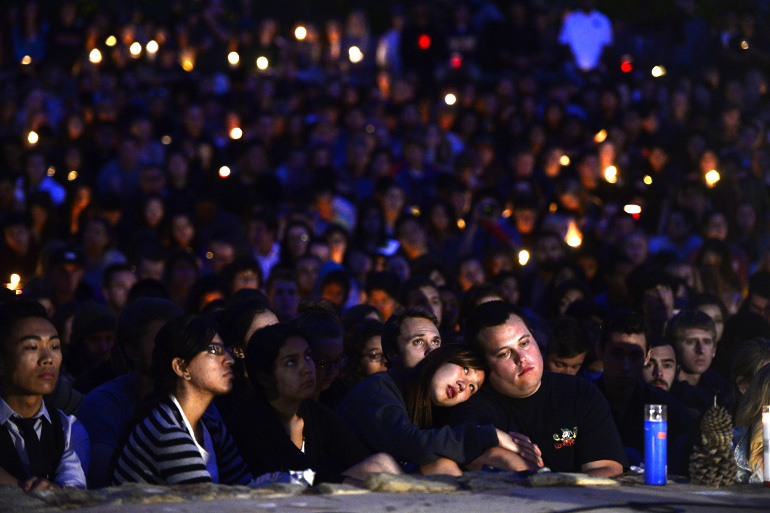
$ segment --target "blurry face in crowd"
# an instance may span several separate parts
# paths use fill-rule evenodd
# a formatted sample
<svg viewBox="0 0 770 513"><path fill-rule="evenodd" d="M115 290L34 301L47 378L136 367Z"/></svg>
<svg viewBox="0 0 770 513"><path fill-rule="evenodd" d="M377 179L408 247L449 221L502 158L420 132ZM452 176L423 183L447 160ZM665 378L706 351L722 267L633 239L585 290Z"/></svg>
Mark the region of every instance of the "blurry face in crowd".
<svg viewBox="0 0 770 513"><path fill-rule="evenodd" d="M616 389L625 390L631 389L642 376L642 371L649 355L646 351L646 339L643 333L628 334L624 333L612 333L603 348L599 347L599 355L604 367L603 378L608 390Z"/></svg>
<svg viewBox="0 0 770 513"><path fill-rule="evenodd" d="M344 354L342 337L338 338L324 338L319 340L314 343L313 359L315 363L317 379L315 389L317 395L329 388L341 369L345 364L347 359Z"/></svg>
<svg viewBox="0 0 770 513"><path fill-rule="evenodd" d="M375 289L370 292L368 300L368 304L375 307L380 313L385 321L395 312L399 305L395 298L394 298L384 290Z"/></svg>
<svg viewBox="0 0 770 513"><path fill-rule="evenodd" d="M691 374L699 375L705 372L710 366L716 351L716 343L710 331L694 328L681 330L677 336L675 342L681 368L685 371Z"/></svg>
<svg viewBox="0 0 770 513"><path fill-rule="evenodd" d="M448 362L439 367L431 380L430 393L430 399L432 404L437 406L448 407L461 403L469 398L478 391L484 381L485 375L484 370L473 369Z"/></svg>
<svg viewBox="0 0 770 513"><path fill-rule="evenodd" d="M559 357L555 352L549 352L544 361L545 370L558 373L562 373L572 375L576 375L580 369L586 356L585 352L569 358L563 357Z"/></svg>
<svg viewBox="0 0 770 513"><path fill-rule="evenodd" d="M483 329L479 335L485 358L490 370L488 377L490 385L500 393L509 397L518 398L529 397L539 389L541 382L543 370L543 359L537 344L534 338L525 324L518 316L511 315L503 325Z"/></svg>
<svg viewBox="0 0 770 513"><path fill-rule="evenodd" d="M676 377L677 368L674 348L670 344L651 348L650 357L643 370L643 381L648 384L669 391Z"/></svg>
<svg viewBox="0 0 770 513"><path fill-rule="evenodd" d="M701 311L709 315L714 322L716 329L716 342L720 341L722 337L724 330L725 320L723 316L722 311L718 305L708 304L697 307L697 310Z"/></svg>
<svg viewBox="0 0 770 513"><path fill-rule="evenodd" d="M103 290L106 299L109 306L115 311L119 311L125 306L128 296L129 291L137 281L136 275L132 271L124 270L113 274L108 287Z"/></svg>
<svg viewBox="0 0 770 513"><path fill-rule="evenodd" d="M367 340L362 349L360 369L363 375L366 376L379 372L383 372L387 370L383 353L381 341L381 336L377 335Z"/></svg>
<svg viewBox="0 0 770 513"><path fill-rule="evenodd" d="M242 289L250 289L257 290L260 286L258 273L252 269L246 269L241 271L240 271L233 277L232 288L232 292L234 293Z"/></svg>
<svg viewBox="0 0 770 513"><path fill-rule="evenodd" d="M458 283L463 291L468 291L472 286L482 284L485 280L485 276L482 264L477 259L471 259L461 263L458 275Z"/></svg>
<svg viewBox="0 0 770 513"><path fill-rule="evenodd" d="M441 346L441 338L438 329L431 320L424 318L408 318L402 322L397 344L402 365L406 369L414 368L420 361L432 351Z"/></svg>
<svg viewBox="0 0 770 513"><path fill-rule="evenodd" d="M305 258L296 263L295 269L299 291L304 294L309 294L314 288L320 268L320 263L313 258Z"/></svg>
<svg viewBox="0 0 770 513"><path fill-rule="evenodd" d="M271 308L280 319L290 319L296 315L299 302L299 298L296 281L288 280L279 280L274 281L268 294L270 302Z"/></svg>
<svg viewBox="0 0 770 513"><path fill-rule="evenodd" d="M219 274L222 270L222 269L235 260L235 249L233 245L222 241L212 241L209 245L209 250L211 254L210 264L214 273Z"/></svg>

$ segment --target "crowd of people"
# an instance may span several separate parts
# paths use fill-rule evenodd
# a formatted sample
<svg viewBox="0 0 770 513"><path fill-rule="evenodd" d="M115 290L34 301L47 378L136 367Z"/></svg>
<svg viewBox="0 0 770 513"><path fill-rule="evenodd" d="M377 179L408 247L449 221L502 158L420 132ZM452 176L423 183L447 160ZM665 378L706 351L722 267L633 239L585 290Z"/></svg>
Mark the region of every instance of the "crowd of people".
<svg viewBox="0 0 770 513"><path fill-rule="evenodd" d="M9 280L0 293L0 484L19 484L25 490L61 486L100 487L115 483L256 483L279 479L359 482L375 472L457 475L467 469L551 470L614 476L643 462L643 405L668 405L668 472L685 475L702 414L716 403L735 415L735 454L741 481L762 481L761 405L770 404L770 162L767 13L760 1L730 5L704 0L678 0L655 11L631 2L577 2L444 0L400 6L350 1L323 10L313 2L268 7L249 0L123 3L11 1L0 22L0 225L0 278Z"/></svg>

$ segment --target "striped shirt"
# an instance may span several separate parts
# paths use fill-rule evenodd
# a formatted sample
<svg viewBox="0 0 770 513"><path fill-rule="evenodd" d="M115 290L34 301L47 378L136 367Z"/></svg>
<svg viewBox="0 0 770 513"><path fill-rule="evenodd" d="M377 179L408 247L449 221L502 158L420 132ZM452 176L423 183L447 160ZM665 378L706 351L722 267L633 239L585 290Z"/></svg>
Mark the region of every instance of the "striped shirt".
<svg viewBox="0 0 770 513"><path fill-rule="evenodd" d="M158 404L147 417L137 424L122 449L114 470L113 479L114 483L135 482L157 484L177 484L210 483L212 479L198 445L186 426L182 411L169 399ZM215 453L219 476L219 482L227 484L246 484L252 479L230 436L215 409L210 408L201 419L210 433Z"/></svg>

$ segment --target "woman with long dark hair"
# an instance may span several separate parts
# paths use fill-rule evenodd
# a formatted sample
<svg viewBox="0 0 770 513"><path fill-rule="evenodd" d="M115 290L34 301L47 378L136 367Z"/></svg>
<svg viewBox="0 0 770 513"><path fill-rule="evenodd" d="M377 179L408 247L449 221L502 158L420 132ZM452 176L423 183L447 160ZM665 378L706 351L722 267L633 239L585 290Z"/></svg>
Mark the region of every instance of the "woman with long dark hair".
<svg viewBox="0 0 770 513"><path fill-rule="evenodd" d="M482 359L466 346L450 344L435 349L428 353L402 381L391 372L374 374L354 387L339 409L343 418L353 430L372 450L386 452L392 455L408 467L413 467L425 474L462 474L462 467L477 470L488 464L499 467L510 467L518 470L531 469L541 465L540 450L522 435L504 433L491 425L481 426L473 425L447 426L442 419L445 409L465 401L478 391L484 380L485 368Z"/></svg>
<svg viewBox="0 0 770 513"><path fill-rule="evenodd" d="M365 479L368 475L379 472L400 473L401 469L391 457L385 454L371 454L331 410L321 404L311 400L316 387L316 370L309 344L299 329L288 323L280 323L257 330L250 340L246 350L246 369L255 393L242 405L240 417L229 426L240 451L253 475L311 469L315 474L315 482L354 482Z"/></svg>
<svg viewBox="0 0 770 513"><path fill-rule="evenodd" d="M117 483L136 482L159 484L217 483L246 484L251 478L228 432L216 413L208 410L214 397L230 392L233 380L233 360L211 322L202 318L187 315L170 321L158 332L152 356L151 374L154 380L154 388L151 400L144 405L136 417L140 419L131 432L119 453L112 479Z"/></svg>

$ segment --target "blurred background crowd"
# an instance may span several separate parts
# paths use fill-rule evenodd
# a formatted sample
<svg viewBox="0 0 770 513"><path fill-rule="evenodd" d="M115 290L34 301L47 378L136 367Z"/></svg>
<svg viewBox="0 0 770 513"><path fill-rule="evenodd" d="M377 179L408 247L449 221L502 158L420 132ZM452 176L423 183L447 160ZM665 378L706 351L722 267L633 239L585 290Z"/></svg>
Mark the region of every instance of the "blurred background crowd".
<svg viewBox="0 0 770 513"><path fill-rule="evenodd" d="M761 278L770 270L767 187L770 182L768 75L770 60L769 9L762 1L435 0L430 2L198 0L155 2L8 0L0 21L0 277L10 292L21 291L45 303L66 344L106 331L106 335L68 360L67 371L74 377L111 357L114 339L108 328L132 295L166 297L193 314L217 309L241 288L262 289L279 319L293 318L303 297L324 297L343 314L356 304L370 303L385 320L396 307L413 301L401 285L418 276L434 281L439 296L416 299L435 310L450 339L476 302L489 295L508 299L544 322L568 313L594 325L611 309L633 305L659 325L704 293L719 307L718 329L741 311L751 310L753 331L739 336L770 335L770 290ZM757 301L744 301L753 274ZM548 344L547 324L537 341Z"/></svg>

